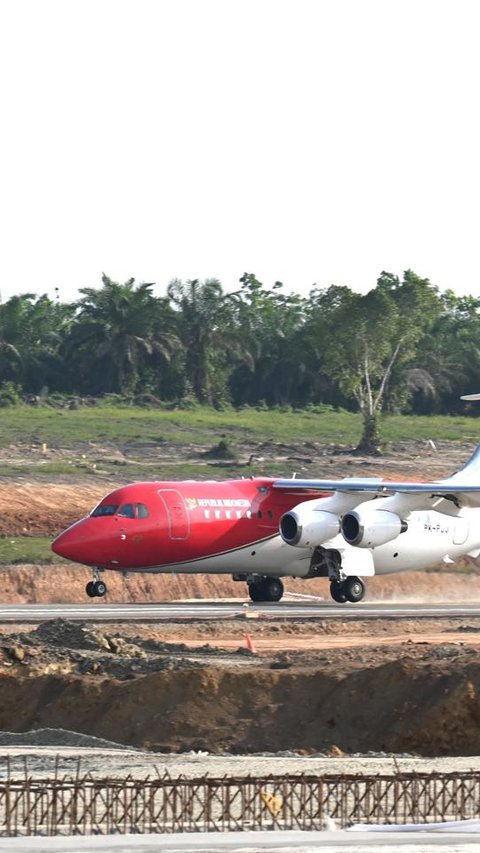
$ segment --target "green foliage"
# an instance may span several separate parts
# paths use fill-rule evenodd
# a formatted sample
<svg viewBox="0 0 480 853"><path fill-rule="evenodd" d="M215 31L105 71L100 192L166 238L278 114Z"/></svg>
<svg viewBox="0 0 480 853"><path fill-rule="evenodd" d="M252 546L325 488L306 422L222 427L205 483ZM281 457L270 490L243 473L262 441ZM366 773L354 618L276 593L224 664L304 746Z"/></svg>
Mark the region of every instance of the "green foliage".
<svg viewBox="0 0 480 853"><path fill-rule="evenodd" d="M472 297L458 297L451 291L446 291L441 297L442 310L432 327L431 332L420 340L415 359L407 378L411 386L410 404L413 411L421 413L446 412L459 411L459 393L472 393L478 391L480 370L480 299Z"/></svg>
<svg viewBox="0 0 480 853"><path fill-rule="evenodd" d="M276 282L270 292L253 274L246 273L240 278L241 289L229 296L232 312L233 327L229 332L231 340L237 341L237 365L230 378L231 395L237 405L247 403L259 406L289 404L295 399L296 383L304 368L301 356L300 336L304 321L306 300L295 294L284 295L282 282Z"/></svg>
<svg viewBox="0 0 480 853"><path fill-rule="evenodd" d="M20 397L17 388L13 382L3 382L0 386L0 408L5 408L16 405L20 402Z"/></svg>
<svg viewBox="0 0 480 853"><path fill-rule="evenodd" d="M77 303L69 304L25 292L0 305L0 405L15 405L17 393L35 398L36 409L46 406L59 410L95 405L100 396L107 405L124 406L130 413L137 408L193 412L205 405L226 413L251 407L261 412L300 410L322 416L340 409L361 413L370 444L376 443L380 413L461 413L466 410L458 395L479 390L480 358L480 299L470 296L458 297L450 291L440 295L434 285L407 269L401 278L384 271L371 291L360 295L344 285L312 290L308 298L285 292L281 281L268 288L252 273L243 273L237 291L226 294L218 279L171 281L166 296L156 296L152 283L116 282L104 274L99 288L84 288Z"/></svg>
<svg viewBox="0 0 480 853"><path fill-rule="evenodd" d="M62 372L59 350L63 335L67 332L74 313L74 307L53 302L46 296L38 296L26 293L11 298L5 303L0 305L0 381L14 381L20 384L30 393L37 393L47 384L58 382Z"/></svg>
<svg viewBox="0 0 480 853"><path fill-rule="evenodd" d="M363 418L364 427L359 450L372 452L378 450L379 440L377 418L388 392L403 399L407 390L406 369L416 354L419 341L429 331L439 314L441 308L436 289L426 280L419 279L413 272L407 270L401 283L397 277L383 272L377 283L377 287L364 295L354 293L346 287L331 287L327 290L314 292L308 330L308 334L316 339L335 341L335 345L324 348L321 368L327 382L333 379L346 399L355 400ZM395 391L391 388L392 377L396 377Z"/></svg>
<svg viewBox="0 0 480 853"><path fill-rule="evenodd" d="M136 284L133 278L122 284L115 282L104 274L102 278L103 285L102 289L85 288L81 290L82 297L77 304L78 312L76 320L65 343L65 352L68 358L78 360L79 355L85 373L77 375L77 388L93 381L94 393L99 391L133 395L140 381L141 372L147 365L156 364L158 368L162 360L169 362L174 352L180 348L180 342L172 332L163 330L162 325L168 310L165 300L157 300L151 291L153 283Z"/></svg>
<svg viewBox="0 0 480 853"><path fill-rule="evenodd" d="M193 280L185 282L176 279L171 282L168 288L168 295L177 310L177 320L179 335L185 351L185 384L192 392L198 402L213 405L226 402L227 396L228 357L232 350L232 340L227 331L230 324L229 304L219 281L215 279L208 279L204 282Z"/></svg>

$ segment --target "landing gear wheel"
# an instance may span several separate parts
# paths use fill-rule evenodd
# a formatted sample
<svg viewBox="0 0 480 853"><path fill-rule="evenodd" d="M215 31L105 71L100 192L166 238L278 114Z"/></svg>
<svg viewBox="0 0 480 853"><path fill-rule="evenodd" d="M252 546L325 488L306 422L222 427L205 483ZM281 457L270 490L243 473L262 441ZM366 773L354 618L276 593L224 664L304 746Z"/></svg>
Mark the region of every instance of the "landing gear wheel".
<svg viewBox="0 0 480 853"><path fill-rule="evenodd" d="M107 591L107 586L103 581L97 580L88 582L86 586L86 593L90 598L99 597L103 597Z"/></svg>
<svg viewBox="0 0 480 853"><path fill-rule="evenodd" d="M284 586L281 580L277 578L263 578L263 579L248 585L249 595L253 602L276 602L280 601L284 593Z"/></svg>
<svg viewBox="0 0 480 853"><path fill-rule="evenodd" d="M360 578L353 576L347 578L343 585L348 602L356 603L360 601L364 598L366 590L365 584Z"/></svg>
<svg viewBox="0 0 480 853"><path fill-rule="evenodd" d="M333 600L337 602L342 604L346 603L348 599L345 589L345 584L336 580L332 580L330 586L330 593Z"/></svg>
<svg viewBox="0 0 480 853"><path fill-rule="evenodd" d="M252 602L260 602L264 600L262 593L263 592L261 583L249 583L248 586L249 596Z"/></svg>
<svg viewBox="0 0 480 853"><path fill-rule="evenodd" d="M284 592L284 586L281 580L277 578L271 578L266 580L262 583L263 591L265 596L265 600L272 602L276 602L280 601L283 596Z"/></svg>
<svg viewBox="0 0 480 853"><path fill-rule="evenodd" d="M94 582L94 592L95 596L99 597L103 597L106 593L107 592L107 588L106 584L102 581L98 580L98 581Z"/></svg>

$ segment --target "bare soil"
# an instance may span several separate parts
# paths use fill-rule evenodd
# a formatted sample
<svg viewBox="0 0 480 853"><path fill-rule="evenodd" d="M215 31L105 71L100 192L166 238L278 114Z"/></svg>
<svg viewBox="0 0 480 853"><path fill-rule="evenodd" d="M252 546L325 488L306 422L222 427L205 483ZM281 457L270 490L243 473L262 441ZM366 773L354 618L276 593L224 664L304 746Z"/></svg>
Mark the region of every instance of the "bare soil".
<svg viewBox="0 0 480 853"><path fill-rule="evenodd" d="M480 620L451 620L342 622L323 621L270 623L254 619L108 627L108 631L95 625L93 600L91 621L83 626L58 620L30 629L11 626L0 629L0 728L14 732L51 726L79 731L130 745L164 751L197 750L243 752L294 750L308 754L376 751L413 752L425 755L471 755L480 751ZM93 480L43 482L39 479L0 482L0 536L53 535L87 512L115 484L100 477ZM314 447L315 462L308 475L343 476L350 473L424 480L448 475L467 459L472 447L445 446L437 452L405 442L382 459L357 459L345 452L325 453ZM116 602L233 597L245 598L245 587L227 577L133 576L129 579L108 573L109 599ZM375 578L369 582L369 600L464 601L480 596L477 562L465 561L461 573L414 573ZM6 602L84 602L88 569L59 565L49 566L14 566L1 569L2 599ZM287 581L287 591L328 597L327 583L323 581ZM280 459L280 448L272 445L261 452ZM255 651L245 646L248 633ZM228 476L227 469L215 476Z"/></svg>
<svg viewBox="0 0 480 853"><path fill-rule="evenodd" d="M241 625L216 624L214 642L190 642L197 626L190 624L183 643L160 638L170 632L146 627L126 630L113 626L107 630L56 620L32 629L5 634L0 642L0 728L11 731L58 727L162 752L196 750L239 753L290 750L302 753L405 752L423 755L475 755L480 749L480 632L460 621L444 624L441 632L420 640L416 625L409 625L414 642L401 635L380 637L385 625L378 625L379 643L365 642L365 630L371 635L371 626L356 626L357 635L331 646L331 635L315 627L326 639L300 651L297 635L281 651L272 626L260 626L250 634L258 653L247 650ZM311 626L302 625L299 633L306 639ZM337 641L347 626L337 622Z"/></svg>
<svg viewBox="0 0 480 853"><path fill-rule="evenodd" d="M178 464L195 462L199 479L224 479L230 477L229 466L245 466L245 476L261 476L265 463L278 465L278 473L283 476L294 471L303 477L318 477L371 476L392 479L429 480L446 476L460 467L471 455L473 446L459 442L438 442L435 450L425 441L403 441L390 446L387 454L380 457L362 457L354 455L350 449L309 443L303 448L280 444L245 445L240 451L241 459L233 462L209 461L204 454L207 448L162 444L162 457L151 459L152 449L135 448L136 461L151 464L151 478L162 479L161 464L164 459ZM101 460L112 460L112 447L86 446L80 445L72 449L49 449L45 456L37 446L0 448L0 465L29 465L34 473L31 477L0 477L0 536L21 535L44 535L53 536L85 514L109 491L131 480L127 464L119 469L115 480L101 472ZM42 476L43 463L53 461L72 464L82 459L86 472L84 476L50 475L48 483ZM128 447L119 447L116 452L119 459L131 461ZM93 458L99 461L100 467L94 467Z"/></svg>

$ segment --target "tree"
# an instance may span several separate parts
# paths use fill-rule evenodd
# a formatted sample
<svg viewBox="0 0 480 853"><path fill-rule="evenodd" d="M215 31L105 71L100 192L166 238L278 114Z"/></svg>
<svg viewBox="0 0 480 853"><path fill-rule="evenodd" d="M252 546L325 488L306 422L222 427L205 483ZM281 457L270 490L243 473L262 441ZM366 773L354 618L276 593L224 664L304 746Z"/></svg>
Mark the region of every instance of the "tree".
<svg viewBox="0 0 480 853"><path fill-rule="evenodd" d="M232 304L233 318L238 342L237 355L238 364L231 377L232 394L236 404L248 403L254 404L261 400L274 405L290 403L295 394L302 348L293 344L303 325L305 300L296 294L284 294L282 282L275 282L271 291L267 290L254 274L244 273L240 280L241 288L228 297Z"/></svg>
<svg viewBox="0 0 480 853"><path fill-rule="evenodd" d="M67 347L69 353L81 351L87 380L94 371L97 378L96 391L112 391L129 395L135 392L143 366L155 354L168 362L179 346L179 339L170 332L163 332L159 327L159 314L162 304L152 293L153 283L136 284L133 278L122 284L114 281L104 274L102 278L103 288L84 288L80 290L82 297L77 304L78 314Z"/></svg>
<svg viewBox="0 0 480 853"><path fill-rule="evenodd" d="M433 412L464 412L465 406L460 400L460 394L477 392L479 387L480 361L480 299L472 296L458 296L448 289L440 296L441 312L431 329L430 334L424 336L420 342L415 360L409 375L412 392L413 411L428 415Z"/></svg>
<svg viewBox="0 0 480 853"><path fill-rule="evenodd" d="M185 349L185 366L186 376L195 397L201 403L216 405L227 395L227 382L231 364L229 357L236 344L232 334L232 323L229 303L225 296L221 283L216 279L208 279L203 282L195 279L184 282L177 278L169 283L167 292L178 312L178 323L179 335Z"/></svg>
<svg viewBox="0 0 480 853"><path fill-rule="evenodd" d="M15 296L6 303L0 305L0 382L18 380L21 368L21 353L19 347L24 339L22 331L21 302L22 297ZM34 299L33 294L25 294L25 299Z"/></svg>
<svg viewBox="0 0 480 853"><path fill-rule="evenodd" d="M68 326L73 315L73 308L48 299L46 295L38 296L29 293L13 296L5 303L0 306L0 351L2 355L0 373L0 381L15 381L26 391L37 393L44 385L54 386L61 372L60 365L59 349L64 331Z"/></svg>
<svg viewBox="0 0 480 853"><path fill-rule="evenodd" d="M323 369L337 382L343 394L355 400L363 420L363 430L357 451L364 453L378 453L380 443L378 419L395 368L396 374L395 390L390 389L390 394L403 398L407 387L406 367L414 358L419 340L437 317L440 309L437 291L427 279L423 280L408 270L401 281L390 273L382 273L375 288L365 295L357 294L346 288L333 287L316 293L316 304L324 339L329 342L323 353Z"/></svg>

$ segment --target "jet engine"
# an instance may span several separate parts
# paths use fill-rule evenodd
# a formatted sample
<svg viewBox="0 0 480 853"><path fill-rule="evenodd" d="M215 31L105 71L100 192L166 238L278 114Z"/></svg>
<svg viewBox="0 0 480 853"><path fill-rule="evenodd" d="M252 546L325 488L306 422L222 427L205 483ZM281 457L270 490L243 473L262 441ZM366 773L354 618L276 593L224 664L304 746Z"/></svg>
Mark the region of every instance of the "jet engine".
<svg viewBox="0 0 480 853"><path fill-rule="evenodd" d="M316 508L322 501L311 502L311 500L299 504L292 510L286 513L281 517L279 527L280 535L285 543L293 546L313 548L333 538L340 532L340 521L337 514Z"/></svg>
<svg viewBox="0 0 480 853"><path fill-rule="evenodd" d="M391 541L408 529L408 524L395 513L385 510L375 510L370 504L348 512L343 516L341 524L341 532L346 542L353 546L365 548L373 548Z"/></svg>

